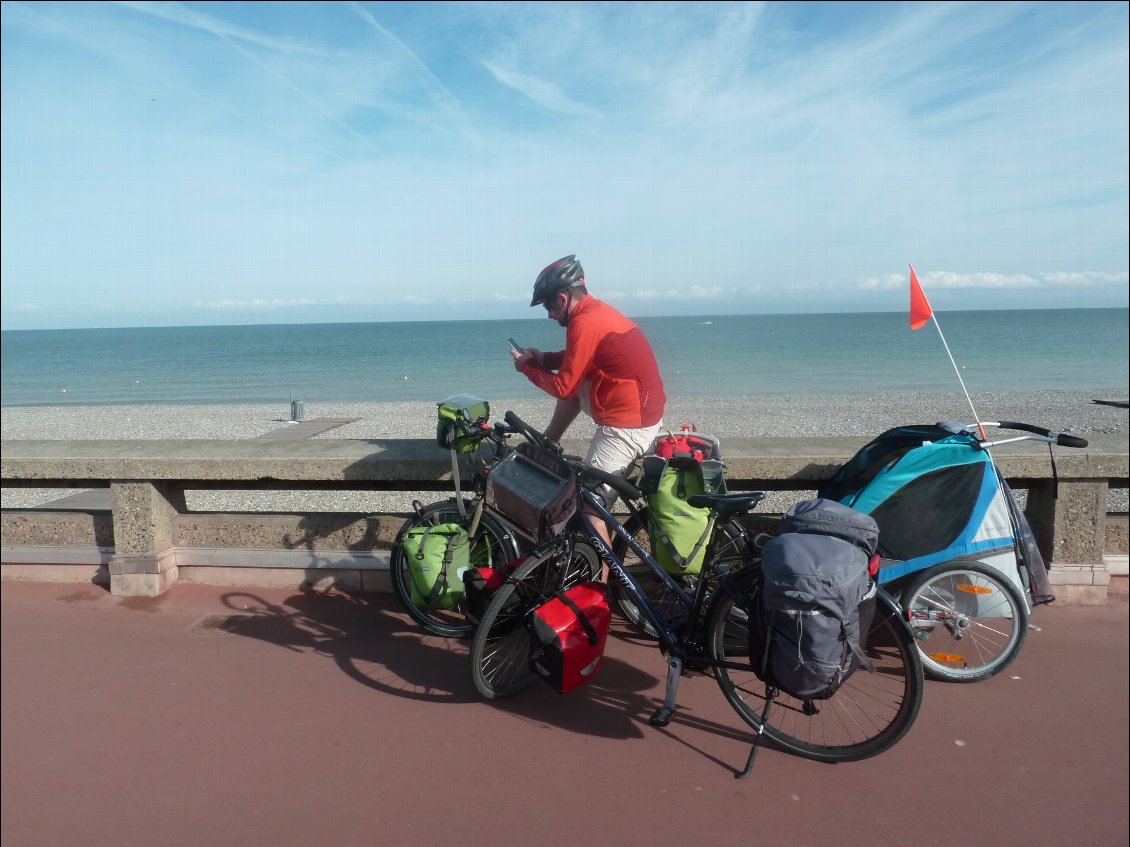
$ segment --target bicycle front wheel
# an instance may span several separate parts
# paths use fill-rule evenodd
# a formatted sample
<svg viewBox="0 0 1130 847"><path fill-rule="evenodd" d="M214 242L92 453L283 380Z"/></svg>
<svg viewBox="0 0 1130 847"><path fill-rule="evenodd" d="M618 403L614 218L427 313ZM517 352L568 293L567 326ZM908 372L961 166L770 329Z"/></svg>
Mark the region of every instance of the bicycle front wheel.
<svg viewBox="0 0 1130 847"><path fill-rule="evenodd" d="M805 758L830 763L854 761L876 756L893 746L906 734L919 712L923 691L922 665L916 648L895 604L880 593L865 651L876 670L857 669L831 698L814 702L815 713L805 714L805 703L778 691L764 726L764 735L781 748ZM729 591L719 591L709 617L708 650L712 659L748 665L748 617ZM750 726L760 729L767 696L765 684L750 670L739 670L729 667L714 667L716 680L728 702Z"/></svg>
<svg viewBox="0 0 1130 847"><path fill-rule="evenodd" d="M411 618L428 632L445 637L469 637L476 627L467 617L461 604L449 609L432 609L413 603L408 557L404 554L403 542L409 531L415 527L455 522L469 529L476 503L464 500L464 514L460 513L458 506L454 498L429 505L408 519L399 532L390 552L390 580L393 590L401 605ZM518 545L513 534L491 516L482 514L470 548L470 560L473 567L495 566L512 561L519 556Z"/></svg>
<svg viewBox="0 0 1130 847"><path fill-rule="evenodd" d="M953 682L975 682L989 678L1008 666L1017 655L1025 639L1028 627L1028 613L1025 603L1012 585L1001 575L981 564L940 565L924 572L905 589L903 599L922 659L924 671L933 678Z"/></svg>
<svg viewBox="0 0 1130 847"><path fill-rule="evenodd" d="M500 699L519 693L539 678L530 666L530 636L526 624L528 616L558 590L563 590L582 582L599 579L602 565L599 556L589 544L579 540L573 545L563 538L555 538L538 546L495 592L477 628L470 652L473 683L480 694L487 699Z"/></svg>

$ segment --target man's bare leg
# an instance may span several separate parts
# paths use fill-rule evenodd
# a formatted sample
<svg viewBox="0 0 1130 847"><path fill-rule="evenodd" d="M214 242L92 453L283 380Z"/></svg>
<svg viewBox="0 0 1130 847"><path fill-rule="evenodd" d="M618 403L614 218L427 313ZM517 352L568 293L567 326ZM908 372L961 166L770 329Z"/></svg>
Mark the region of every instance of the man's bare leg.
<svg viewBox="0 0 1130 847"><path fill-rule="evenodd" d="M580 400L575 397L570 398L558 399L550 422L544 431L545 435L555 442L560 443L561 439L568 428L580 412Z"/></svg>
<svg viewBox="0 0 1130 847"><path fill-rule="evenodd" d="M610 530L608 524L601 518L586 508L586 515L596 532L609 550L611 550ZM607 584L609 573L609 565L602 559L601 581Z"/></svg>

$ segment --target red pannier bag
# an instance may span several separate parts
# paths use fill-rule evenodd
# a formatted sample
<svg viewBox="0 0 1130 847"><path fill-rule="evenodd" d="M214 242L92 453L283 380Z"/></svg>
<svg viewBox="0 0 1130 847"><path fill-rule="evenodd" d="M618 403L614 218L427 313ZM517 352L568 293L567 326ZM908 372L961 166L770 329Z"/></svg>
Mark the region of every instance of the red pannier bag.
<svg viewBox="0 0 1130 847"><path fill-rule="evenodd" d="M553 597L535 610L530 617L530 663L532 670L559 693L565 693L589 681L601 666L611 619L607 586L599 582L585 582L555 593Z"/></svg>
<svg viewBox="0 0 1130 847"><path fill-rule="evenodd" d="M467 569L462 575L465 591L464 610L466 617L472 622L476 624L480 621L495 591L504 584L507 578L527 559L526 555L495 567L476 567Z"/></svg>

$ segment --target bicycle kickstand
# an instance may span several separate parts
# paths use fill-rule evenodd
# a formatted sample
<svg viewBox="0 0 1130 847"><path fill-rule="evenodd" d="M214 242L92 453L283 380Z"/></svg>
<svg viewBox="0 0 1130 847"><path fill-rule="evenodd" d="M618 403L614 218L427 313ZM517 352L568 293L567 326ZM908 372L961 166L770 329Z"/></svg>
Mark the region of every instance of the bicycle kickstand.
<svg viewBox="0 0 1130 847"><path fill-rule="evenodd" d="M649 724L658 727L664 727L668 725L675 712L677 687L681 676L683 663L680 657L670 657L668 661L666 690L663 706L656 710L649 719Z"/></svg>
<svg viewBox="0 0 1130 847"><path fill-rule="evenodd" d="M768 696L766 700L766 704L761 716L756 736L751 748L744 770L739 773L735 773L735 778L742 779L748 776L751 772L759 746L764 734L764 729L766 725L768 716L773 703L773 696Z"/></svg>

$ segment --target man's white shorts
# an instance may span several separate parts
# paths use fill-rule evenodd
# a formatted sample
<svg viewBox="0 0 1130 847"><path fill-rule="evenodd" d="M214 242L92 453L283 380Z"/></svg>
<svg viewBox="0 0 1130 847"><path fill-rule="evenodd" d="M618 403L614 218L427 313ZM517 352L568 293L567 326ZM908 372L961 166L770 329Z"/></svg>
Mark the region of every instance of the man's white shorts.
<svg viewBox="0 0 1130 847"><path fill-rule="evenodd" d="M598 426L590 444L585 460L587 464L610 473L625 476L633 462L646 453L663 427L663 422L661 421L653 426L641 428L620 428L608 426ZM608 486L601 486L593 492L600 496L608 509L616 501L617 493Z"/></svg>

